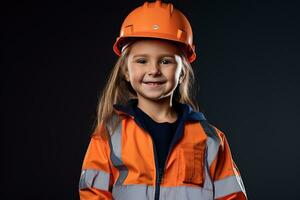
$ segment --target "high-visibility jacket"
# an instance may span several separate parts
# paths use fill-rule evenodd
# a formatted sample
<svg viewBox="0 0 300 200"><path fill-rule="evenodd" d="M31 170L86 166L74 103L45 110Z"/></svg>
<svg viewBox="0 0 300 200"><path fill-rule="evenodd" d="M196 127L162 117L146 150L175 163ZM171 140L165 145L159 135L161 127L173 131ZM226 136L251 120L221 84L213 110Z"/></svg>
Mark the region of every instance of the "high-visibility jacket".
<svg viewBox="0 0 300 200"><path fill-rule="evenodd" d="M222 200L246 200L247 198L244 186L239 171L232 158L229 146L224 134L214 126L208 123L202 112L193 111L191 107L185 104L180 104L183 113L179 123L177 130L171 143L164 170L158 170L157 164L158 160L154 144L150 134L145 129L139 119L135 117L132 109L129 106L113 105L117 115L121 119L115 128L112 128L114 118L108 124L100 123L92 136L84 158L79 184L79 192L81 200L107 200L111 199L118 200L211 200L215 199Z"/></svg>

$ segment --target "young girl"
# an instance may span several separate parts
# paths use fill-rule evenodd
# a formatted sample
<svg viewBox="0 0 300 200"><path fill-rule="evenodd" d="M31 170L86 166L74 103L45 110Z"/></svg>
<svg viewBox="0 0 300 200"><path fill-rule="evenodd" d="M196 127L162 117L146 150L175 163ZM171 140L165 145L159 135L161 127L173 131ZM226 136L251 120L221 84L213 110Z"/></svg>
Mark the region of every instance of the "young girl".
<svg viewBox="0 0 300 200"><path fill-rule="evenodd" d="M185 16L171 5L157 1L152 3L147 2L130 13L123 23L120 34L113 48L116 54L120 56L111 74L101 98L98 113L98 123L91 138L83 163L79 187L80 196L81 200L96 200L104 199L127 200L210 200L214 199L225 200L237 199L242 200L247 199L244 187L238 170L232 159L229 146L223 133L208 122L202 113L198 111L197 107L190 97L190 88L193 78L193 73L190 63L194 61L196 57L193 43L191 26Z"/></svg>

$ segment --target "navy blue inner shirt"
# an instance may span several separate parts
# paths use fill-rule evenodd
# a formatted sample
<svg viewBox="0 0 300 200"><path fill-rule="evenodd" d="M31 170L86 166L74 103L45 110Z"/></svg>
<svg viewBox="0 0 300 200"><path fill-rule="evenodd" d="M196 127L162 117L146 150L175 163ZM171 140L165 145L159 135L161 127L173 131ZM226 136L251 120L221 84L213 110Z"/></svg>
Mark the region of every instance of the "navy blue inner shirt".
<svg viewBox="0 0 300 200"><path fill-rule="evenodd" d="M170 144L175 133L177 128L180 116L179 117L180 112L179 111L175 109L177 113L177 119L175 122L171 123L167 122L159 123L155 121L148 115L135 105L134 110L135 114L142 122L147 130L151 135L157 152L159 169L161 170L165 167L165 162L167 158L170 146Z"/></svg>

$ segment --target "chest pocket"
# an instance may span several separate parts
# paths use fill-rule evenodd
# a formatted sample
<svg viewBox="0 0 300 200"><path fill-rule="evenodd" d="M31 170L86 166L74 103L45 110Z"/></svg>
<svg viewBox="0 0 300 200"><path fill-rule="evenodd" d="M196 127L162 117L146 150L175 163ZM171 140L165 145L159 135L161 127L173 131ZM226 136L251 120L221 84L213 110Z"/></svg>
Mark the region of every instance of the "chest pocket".
<svg viewBox="0 0 300 200"><path fill-rule="evenodd" d="M200 144L188 143L179 149L178 158L179 163L177 164L179 165L178 170L178 178L179 182L183 183L201 185L203 184L204 168L204 151L201 147Z"/></svg>

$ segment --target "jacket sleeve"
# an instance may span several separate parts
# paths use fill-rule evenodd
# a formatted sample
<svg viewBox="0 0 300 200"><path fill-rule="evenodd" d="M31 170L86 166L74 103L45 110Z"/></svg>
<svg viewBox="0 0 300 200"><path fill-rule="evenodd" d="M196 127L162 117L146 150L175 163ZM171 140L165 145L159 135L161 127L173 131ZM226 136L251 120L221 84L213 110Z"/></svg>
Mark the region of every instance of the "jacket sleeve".
<svg viewBox="0 0 300 200"><path fill-rule="evenodd" d="M111 191L113 180L110 164L109 157L109 145L107 141L101 134L103 135L103 131L106 131L102 124L96 129L95 133L91 137L83 162L81 174L79 184L79 190L80 200L113 200L112 196Z"/></svg>
<svg viewBox="0 0 300 200"><path fill-rule="evenodd" d="M214 183L215 195L215 199L220 200L247 200L247 196L240 173L234 161L233 161L229 145L227 140L225 136L221 131L214 127L216 130L220 139L220 144L219 149L217 155L212 164L210 170Z"/></svg>

